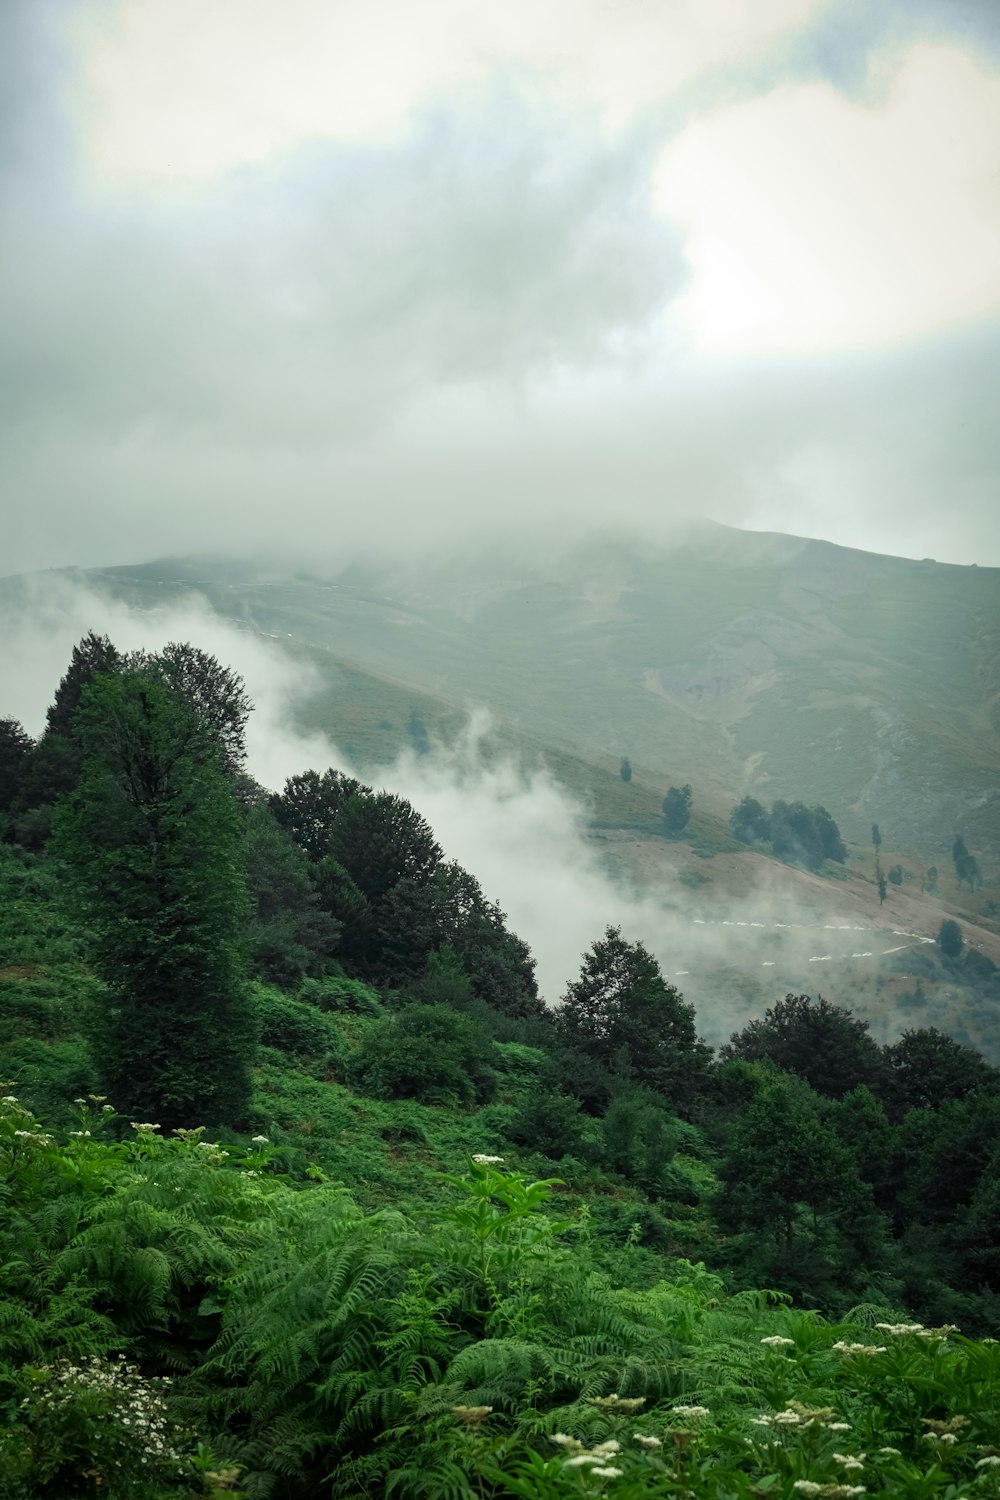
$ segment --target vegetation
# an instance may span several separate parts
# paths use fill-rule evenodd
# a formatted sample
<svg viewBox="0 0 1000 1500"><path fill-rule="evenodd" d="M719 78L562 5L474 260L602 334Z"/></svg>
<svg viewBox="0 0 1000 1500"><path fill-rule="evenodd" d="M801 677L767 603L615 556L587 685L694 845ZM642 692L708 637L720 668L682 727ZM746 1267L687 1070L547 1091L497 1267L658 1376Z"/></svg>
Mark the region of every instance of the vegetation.
<svg viewBox="0 0 1000 1500"><path fill-rule="evenodd" d="M801 802L787 803L781 800L776 801L769 811L756 799L746 795L734 809L730 817L730 827L734 837L745 843L759 842L769 845L774 856L818 870L826 859L842 864L846 859L846 848L837 825L824 806L808 808ZM877 830L873 824L873 835Z"/></svg>
<svg viewBox="0 0 1000 1500"><path fill-rule="evenodd" d="M997 1493L1000 1287L1000 1071L941 1031L918 1027L882 1048L848 1009L790 994L712 1055L687 1004L644 947L611 926L593 943L556 1011L539 1002L530 953L469 873L447 862L417 809L332 771L305 773L271 795L241 776L238 736L226 744L212 705L149 661L125 660L87 638L43 737L64 736L63 791L28 769L39 748L9 733L8 826L46 806L30 838L0 843L0 1265L0 1492L6 1500L163 1500L226 1494L269 1500L428 1496L432 1500L533 1500L687 1494L705 1500L872 1493L937 1500ZM176 649L236 704L243 687L193 650ZM996 983L969 946L948 957L942 961Z"/></svg>

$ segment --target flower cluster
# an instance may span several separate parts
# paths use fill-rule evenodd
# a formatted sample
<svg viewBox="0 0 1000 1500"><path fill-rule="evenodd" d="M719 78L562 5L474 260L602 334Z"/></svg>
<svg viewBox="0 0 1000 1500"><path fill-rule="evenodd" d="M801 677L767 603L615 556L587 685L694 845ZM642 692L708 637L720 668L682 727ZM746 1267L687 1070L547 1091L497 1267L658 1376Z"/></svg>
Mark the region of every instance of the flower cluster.
<svg viewBox="0 0 1000 1500"><path fill-rule="evenodd" d="M624 1471L606 1462L621 1450L621 1444L615 1440L608 1440L588 1449L578 1440L566 1434L558 1433L551 1435L550 1441L562 1448L565 1455L564 1468L587 1468L590 1473L599 1477L610 1478L620 1477Z"/></svg>
<svg viewBox="0 0 1000 1500"><path fill-rule="evenodd" d="M478 1153L472 1155L471 1159L473 1163L483 1166L489 1166L502 1164L505 1159L501 1156Z"/></svg>
<svg viewBox="0 0 1000 1500"><path fill-rule="evenodd" d="M701 1418L709 1416L710 1412L709 1408L699 1405L679 1405L671 1408L671 1413L685 1419Z"/></svg>
<svg viewBox="0 0 1000 1500"><path fill-rule="evenodd" d="M785 1347L794 1347L796 1342L792 1339L784 1336L776 1335L770 1335L759 1340L761 1344L772 1348Z"/></svg>
<svg viewBox="0 0 1000 1500"><path fill-rule="evenodd" d="M887 1352L886 1346L867 1345L860 1343L848 1343L841 1340L831 1345L834 1351L849 1355L873 1356Z"/></svg>
<svg viewBox="0 0 1000 1500"><path fill-rule="evenodd" d="M587 1403L603 1411L616 1413L624 1415L631 1414L639 1410L645 1403L645 1397L633 1398L624 1398L617 1394L613 1394L605 1397L598 1397L586 1398Z"/></svg>
<svg viewBox="0 0 1000 1500"><path fill-rule="evenodd" d="M465 1425L469 1427L477 1427L494 1409L491 1405L471 1406L459 1404L451 1408L454 1415Z"/></svg>
<svg viewBox="0 0 1000 1500"><path fill-rule="evenodd" d="M21 1401L21 1408L32 1423L44 1423L48 1430L82 1406L94 1413L95 1402L103 1420L92 1429L102 1436L107 1462L118 1468L137 1463L145 1469L164 1465L176 1472L183 1459L175 1444L165 1398L170 1379L147 1379L121 1355L108 1360L95 1355L77 1364L68 1358L34 1372L39 1388Z"/></svg>
<svg viewBox="0 0 1000 1500"><path fill-rule="evenodd" d="M752 1425L774 1428L815 1427L822 1427L831 1432L842 1432L851 1430L849 1423L833 1420L835 1414L833 1408L826 1407L811 1409L796 1401L789 1401L784 1410L775 1413L767 1414L751 1419Z"/></svg>
<svg viewBox="0 0 1000 1500"><path fill-rule="evenodd" d="M928 1328L919 1323L900 1323L894 1324L879 1322L874 1325L879 1330L896 1337L914 1335L926 1339L945 1339L950 1334L959 1331L957 1325L947 1324L932 1328Z"/></svg>
<svg viewBox="0 0 1000 1500"><path fill-rule="evenodd" d="M824 1484L807 1480L798 1480L793 1483L793 1488L796 1492L811 1497L828 1497L828 1500L852 1500L852 1498L866 1493L865 1487L860 1485L849 1485L834 1483Z"/></svg>

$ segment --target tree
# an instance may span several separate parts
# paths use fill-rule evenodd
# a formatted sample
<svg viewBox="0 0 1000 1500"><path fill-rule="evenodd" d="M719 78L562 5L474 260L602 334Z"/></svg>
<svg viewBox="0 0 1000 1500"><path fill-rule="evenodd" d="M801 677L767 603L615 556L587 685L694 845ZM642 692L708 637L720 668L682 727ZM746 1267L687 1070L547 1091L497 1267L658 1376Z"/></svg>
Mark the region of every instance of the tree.
<svg viewBox="0 0 1000 1500"><path fill-rule="evenodd" d="M888 881L897 887L902 885L904 877L904 872L902 866L898 864L889 869L888 874Z"/></svg>
<svg viewBox="0 0 1000 1500"><path fill-rule="evenodd" d="M954 920L946 919L941 923L937 936L937 943L942 956L951 959L958 959L961 955L964 944L964 938L961 928Z"/></svg>
<svg viewBox="0 0 1000 1500"><path fill-rule="evenodd" d="M425 757L429 752L431 747L428 732L423 720L415 706L411 711L408 722L408 734L415 753L418 757Z"/></svg>
<svg viewBox="0 0 1000 1500"><path fill-rule="evenodd" d="M884 903L887 892L887 884L885 876L877 861L876 868L876 882L878 891L880 906Z"/></svg>
<svg viewBox="0 0 1000 1500"><path fill-rule="evenodd" d="M871 835L874 848L878 852L882 843L882 839L878 823L873 822L871 826Z"/></svg>
<svg viewBox="0 0 1000 1500"><path fill-rule="evenodd" d="M973 1049L964 1046L934 1027L905 1030L898 1042L883 1048L883 1080L880 1091L884 1094L895 1117L900 1118L911 1109L932 1109L949 1099L963 1099L981 1088L1000 1092L1000 1071L990 1065Z"/></svg>
<svg viewBox="0 0 1000 1500"><path fill-rule="evenodd" d="M146 674L158 676L177 697L187 705L216 738L222 750L225 770L234 777L240 773L246 758L245 730L253 705L246 692L243 678L220 663L217 658L190 643L172 642L155 654L134 653L129 660L129 666Z"/></svg>
<svg viewBox="0 0 1000 1500"><path fill-rule="evenodd" d="M376 793L355 793L349 797L334 820L330 838L330 853L339 860L369 902L378 901L405 877L423 886L430 881L442 858L442 852L428 823L405 799L385 791Z"/></svg>
<svg viewBox="0 0 1000 1500"><path fill-rule="evenodd" d="M335 951L341 928L334 916L323 908L310 863L286 830L279 827L266 803L251 806L245 811L242 847L244 865L251 904L250 955L254 970L262 977L287 986L297 985L305 976L321 973L327 958Z"/></svg>
<svg viewBox="0 0 1000 1500"><path fill-rule="evenodd" d="M626 757L621 760L620 769L620 777L623 783L628 784L632 778L632 768L629 759Z"/></svg>
<svg viewBox="0 0 1000 1500"><path fill-rule="evenodd" d="M329 768L321 774L312 769L288 779L281 794L272 794L269 800L271 810L279 824L287 830L312 861L322 860L330 852L330 839L334 822L350 796L371 790L358 781L333 768Z"/></svg>
<svg viewBox="0 0 1000 1500"><path fill-rule="evenodd" d="M711 1052L696 1032L693 1006L686 1004L678 991L664 980L658 964L641 942L627 942L618 928L610 926L584 957L580 977L568 986L558 1018L559 1029L568 1043L610 1069L623 1057L634 1080L653 1089L677 1106L689 1104L703 1081Z"/></svg>
<svg viewBox="0 0 1000 1500"><path fill-rule="evenodd" d="M962 837L957 835L953 845L952 854L958 884L968 883L972 891L981 883L981 875L978 861L968 850Z"/></svg>
<svg viewBox="0 0 1000 1500"><path fill-rule="evenodd" d="M34 743L20 723L12 718L0 719L0 831L2 831L4 816L13 809L18 788L20 773L24 760Z"/></svg>
<svg viewBox="0 0 1000 1500"><path fill-rule="evenodd" d="M878 1079L881 1062L879 1048L868 1033L868 1023L819 996L815 1002L809 996L789 994L766 1012L764 1018L754 1020L720 1049L720 1059L740 1058L749 1061L764 1061L807 1080L815 1092L837 1098L862 1084L873 1085Z"/></svg>
<svg viewBox="0 0 1000 1500"><path fill-rule="evenodd" d="M687 826L690 818L692 799L691 786L686 784L683 788L670 787L663 801L662 813L665 829L670 834L678 834Z"/></svg>
<svg viewBox="0 0 1000 1500"><path fill-rule="evenodd" d="M771 835L771 820L770 815L758 800L746 795L730 814L730 827L734 836L743 842L750 843L760 841L769 842Z"/></svg>
<svg viewBox="0 0 1000 1500"><path fill-rule="evenodd" d="M924 879L924 887L929 894L936 894L938 889L939 872L936 866L932 866L927 869Z"/></svg>
<svg viewBox="0 0 1000 1500"><path fill-rule="evenodd" d="M56 734L68 735L73 727L73 721L84 690L97 673L117 672L123 664L122 655L107 636L89 631L72 650L70 663L56 691L54 702L47 711L47 731Z"/></svg>
<svg viewBox="0 0 1000 1500"><path fill-rule="evenodd" d="M249 1101L249 1064L253 1049L252 1018L242 967L241 940L247 900L239 859L239 816L216 737L162 682L137 672L96 676L81 696L74 724L83 762L77 786L56 812L56 845L92 934L94 967L107 986L107 1000L94 1021L95 1058L112 1103L125 1114L164 1126L239 1125Z"/></svg>

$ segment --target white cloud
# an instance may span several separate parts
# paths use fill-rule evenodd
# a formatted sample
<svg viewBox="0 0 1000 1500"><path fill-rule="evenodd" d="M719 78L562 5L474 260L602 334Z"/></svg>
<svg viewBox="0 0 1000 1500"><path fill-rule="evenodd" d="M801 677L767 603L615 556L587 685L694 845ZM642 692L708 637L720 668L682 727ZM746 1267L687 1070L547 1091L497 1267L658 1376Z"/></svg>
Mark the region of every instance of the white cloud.
<svg viewBox="0 0 1000 1500"><path fill-rule="evenodd" d="M404 130L413 112L442 90L475 89L497 69L518 77L525 90L598 113L610 128L620 128L713 68L757 57L777 40L801 27L821 8L818 0L634 0L611 8L602 0L508 0L503 4L469 4L462 0L142 0L91 0L82 10L76 31L84 66L77 98L92 167L108 183L205 181L235 167L264 162L311 139L384 141Z"/></svg>
<svg viewBox="0 0 1000 1500"><path fill-rule="evenodd" d="M658 169L656 195L661 212L686 226L694 278L673 312L704 354L720 356L867 350L932 334L1000 312L1000 75L954 47L922 45L910 49L883 96L870 103L847 99L825 84L785 85L752 102L741 102L692 121L665 150Z"/></svg>

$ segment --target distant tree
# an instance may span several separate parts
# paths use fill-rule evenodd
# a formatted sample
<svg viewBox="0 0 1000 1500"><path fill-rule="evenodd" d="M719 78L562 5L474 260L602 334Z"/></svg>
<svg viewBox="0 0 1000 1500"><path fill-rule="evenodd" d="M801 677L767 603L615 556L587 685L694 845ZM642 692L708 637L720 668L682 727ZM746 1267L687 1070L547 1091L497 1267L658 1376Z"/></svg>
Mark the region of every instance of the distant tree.
<svg viewBox="0 0 1000 1500"><path fill-rule="evenodd" d="M888 877L889 882L898 887L903 883L904 873L902 866L898 864L889 869L888 873Z"/></svg>
<svg viewBox="0 0 1000 1500"><path fill-rule="evenodd" d="M348 799L355 794L371 790L356 780L333 768L329 768L321 774L311 769L287 780L282 793L270 795L269 804L278 823L289 831L296 842L312 860L320 860L330 852L330 840L334 822Z"/></svg>
<svg viewBox="0 0 1000 1500"><path fill-rule="evenodd" d="M427 729L418 710L414 706L411 710L408 722L408 733L412 747L418 757L426 756L430 750L430 740Z"/></svg>
<svg viewBox="0 0 1000 1500"><path fill-rule="evenodd" d="M690 819L692 799L692 791L690 785L686 785L682 788L670 787L663 801L662 810L663 821L666 831L670 834L677 834L683 831Z"/></svg>
<svg viewBox="0 0 1000 1500"><path fill-rule="evenodd" d="M758 800L746 795L730 814L730 827L734 836L743 842L750 843L760 841L769 842L771 835L771 820L770 815Z"/></svg>
<svg viewBox="0 0 1000 1500"><path fill-rule="evenodd" d="M931 865L926 872L922 884L922 889L931 894L936 894L938 889L939 873L937 867Z"/></svg>
<svg viewBox="0 0 1000 1500"><path fill-rule="evenodd" d="M875 1085L880 1073L880 1050L868 1033L868 1023L847 1010L818 997L814 1002L809 996L789 994L765 1012L764 1018L751 1021L741 1032L734 1033L718 1054L722 1061L735 1058L751 1061L765 1061L805 1079L817 1093L838 1098L859 1085Z"/></svg>
<svg viewBox="0 0 1000 1500"><path fill-rule="evenodd" d="M938 947L942 955L947 958L958 959L961 955L964 945L964 936L960 927L954 920L946 919L941 923L937 936Z"/></svg>
<svg viewBox="0 0 1000 1500"><path fill-rule="evenodd" d="M874 848L878 852L882 843L882 839L878 823L873 822L871 826L871 835Z"/></svg>
<svg viewBox="0 0 1000 1500"><path fill-rule="evenodd" d="M876 883L878 891L880 906L884 904L887 892L887 884L885 876L882 870L877 855L876 857Z"/></svg>
<svg viewBox="0 0 1000 1500"><path fill-rule="evenodd" d="M621 759L620 770L620 776L623 783L629 783L632 778L632 768L628 757Z"/></svg>
<svg viewBox="0 0 1000 1500"><path fill-rule="evenodd" d="M952 855L958 884L968 883L970 890L974 890L981 882L981 875L979 866L975 856L969 852L962 837L958 836L953 843Z"/></svg>
<svg viewBox="0 0 1000 1500"><path fill-rule="evenodd" d="M94 1020L95 1057L112 1103L127 1117L158 1122L164 1129L201 1124L238 1126L244 1121L250 1093L249 1065L253 1049L253 1019L243 973L241 945L247 902L240 862L238 813L216 736L163 683L137 672L97 675L81 694L73 723L83 762L77 786L58 808L55 845L93 938L93 965L107 986L108 1000Z"/></svg>
<svg viewBox="0 0 1000 1500"><path fill-rule="evenodd" d="M610 1069L623 1057L634 1080L651 1088L679 1108L688 1105L703 1082L711 1051L696 1033L694 1011L677 990L663 979L658 963L640 942L627 942L617 927L610 927L584 956L580 977L568 986L558 1017L558 1026L566 1041Z"/></svg>

